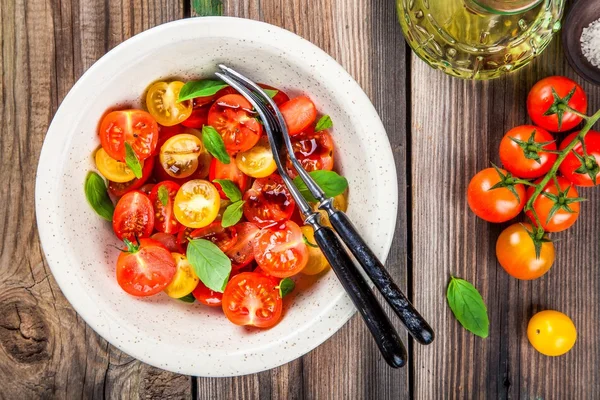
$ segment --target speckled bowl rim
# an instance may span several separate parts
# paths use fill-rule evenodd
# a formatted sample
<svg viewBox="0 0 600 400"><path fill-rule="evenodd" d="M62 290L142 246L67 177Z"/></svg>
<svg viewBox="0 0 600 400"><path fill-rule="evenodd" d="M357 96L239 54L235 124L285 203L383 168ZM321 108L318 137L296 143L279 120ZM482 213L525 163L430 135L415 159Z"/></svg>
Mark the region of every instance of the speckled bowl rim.
<svg viewBox="0 0 600 400"><path fill-rule="evenodd" d="M236 365L234 374L231 368L216 367L208 362L200 365L186 358L185 348L174 352L172 348L161 349L159 343L153 343L160 357L147 358L145 350L151 343L134 343L126 341L124 336L115 337L110 334L111 325L99 323L97 314L92 311L96 305L84 289L73 283L75 279L65 267L57 268L59 258L71 250L60 241L62 227L57 223L42 223L46 221L56 222L52 212L60 200L53 186L60 181L60 158L65 156L65 144L74 133L69 121L71 110L77 109L83 89L92 81L99 70L109 63L119 62L119 55L128 52L142 52L160 44L175 32L186 39L192 34L198 37L222 35L231 37L232 27L238 32L268 31L273 39L264 39L264 44L273 45L285 43L287 47L313 54L312 62L327 66L320 69L321 76L336 83L354 98L351 107L362 116L369 119L370 133L379 139L378 157L381 163L390 167L372 179L378 182L389 182L383 189L389 200L385 215L390 218L382 223L386 241L376 253L380 259L385 260L391 247L395 226L398 192L396 171L391 148L385 130L377 113L367 96L353 78L331 57L317 46L287 30L258 21L231 17L204 17L180 20L160 25L139 34L118 45L92 65L75 84L63 101L54 117L44 141L37 170L35 191L38 228L42 247L53 275L66 298L87 324L110 343L126 353L153 366L179 373L198 376L234 376L255 373L282 365L307 353L325 341L341 328L356 311L342 288L331 304L309 323L284 338L268 344L257 354L239 352L218 356L227 358L220 365ZM304 333L311 329L310 338L303 337L299 346L289 346ZM277 357L260 357L268 352L273 352ZM160 363L156 360L163 356L170 362ZM253 359L252 363L247 362L249 357Z"/></svg>

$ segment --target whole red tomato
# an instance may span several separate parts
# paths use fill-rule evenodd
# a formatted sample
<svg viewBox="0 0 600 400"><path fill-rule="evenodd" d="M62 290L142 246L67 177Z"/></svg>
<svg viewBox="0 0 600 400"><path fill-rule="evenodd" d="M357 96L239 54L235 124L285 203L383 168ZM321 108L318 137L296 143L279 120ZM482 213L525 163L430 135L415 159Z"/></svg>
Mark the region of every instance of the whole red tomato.
<svg viewBox="0 0 600 400"><path fill-rule="evenodd" d="M476 174L471 180L468 186L467 193L467 198L469 206L474 213L479 217L487 221L492 222L499 223L507 221L517 216L523 208L525 204L525 189L523 184L515 183L513 178L506 170L491 168L487 168Z"/></svg>
<svg viewBox="0 0 600 400"><path fill-rule="evenodd" d="M584 139L586 154L585 156L581 142L577 143L572 150L566 157L559 167L561 174L574 184L580 186L594 186L600 182L600 132L589 130ZM568 146L577 136L579 132L574 132L565 138L560 145L560 151Z"/></svg>
<svg viewBox="0 0 600 400"><path fill-rule="evenodd" d="M568 78L560 76L551 76L538 81L532 88L529 93L527 100L527 104L528 114L535 124L552 132L563 132L575 128L583 119L574 113L569 111L569 108L581 113L585 114L587 110L587 98L585 93L581 87L575 82Z"/></svg>
<svg viewBox="0 0 600 400"><path fill-rule="evenodd" d="M544 175L549 171L557 158L556 154L546 152L543 150L556 150L556 145L553 136L544 129L531 125L522 125L514 128L507 132L501 141L499 151L500 158L504 168L516 176L527 179L536 178Z"/></svg>
<svg viewBox="0 0 600 400"><path fill-rule="evenodd" d="M533 207L540 221L541 227L548 232L559 232L565 230L574 224L579 215L579 203L582 199L578 198L578 193L576 189L570 181L563 177L559 176L556 181L552 180L546 184L542 192L533 203ZM533 194L536 188L530 186L527 191L527 196L528 200ZM536 224L535 218L533 212L528 210L525 214ZM541 182L541 179L535 182L537 183Z"/></svg>

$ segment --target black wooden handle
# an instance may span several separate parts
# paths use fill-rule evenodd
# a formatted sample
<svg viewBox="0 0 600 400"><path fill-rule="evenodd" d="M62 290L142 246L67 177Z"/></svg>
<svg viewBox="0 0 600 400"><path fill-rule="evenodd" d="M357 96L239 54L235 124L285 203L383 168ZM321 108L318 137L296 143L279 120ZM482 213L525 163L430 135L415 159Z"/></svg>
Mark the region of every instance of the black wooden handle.
<svg viewBox="0 0 600 400"><path fill-rule="evenodd" d="M406 351L400 338L372 292L368 284L355 266L349 255L333 231L327 227L321 227L315 231L315 239L346 291L361 314L375 341L388 364L396 369L406 364Z"/></svg>
<svg viewBox="0 0 600 400"><path fill-rule="evenodd" d="M389 274L383 265L366 244L346 215L342 211L338 211L329 216L331 224L375 285L376 286L415 339L423 344L430 344L434 339L434 333L432 329L429 325L413 306L394 282Z"/></svg>

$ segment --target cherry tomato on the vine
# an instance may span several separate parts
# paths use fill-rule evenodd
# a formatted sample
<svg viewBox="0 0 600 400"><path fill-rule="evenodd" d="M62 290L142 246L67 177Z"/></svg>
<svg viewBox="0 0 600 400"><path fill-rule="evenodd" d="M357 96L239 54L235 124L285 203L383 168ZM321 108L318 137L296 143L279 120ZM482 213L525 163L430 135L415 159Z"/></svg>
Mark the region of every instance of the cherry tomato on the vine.
<svg viewBox="0 0 600 400"><path fill-rule="evenodd" d="M479 217L487 221L498 223L507 221L517 216L521 211L525 204L525 189L523 184L519 183L514 183L514 179L506 170L491 168L487 168L476 174L471 180L468 186L467 193L467 198L469 206L474 213Z"/></svg>
<svg viewBox="0 0 600 400"><path fill-rule="evenodd" d="M585 136L584 140L586 153L584 155L582 143L578 142L568 154L559 167L561 174L574 184L578 186L594 186L600 182L600 132L589 130ZM566 137L560 144L560 150L564 149L578 136L579 132L574 132Z"/></svg>
<svg viewBox="0 0 600 400"><path fill-rule="evenodd" d="M564 177L558 176L555 183L554 179L547 183L542 192L533 203L533 207L540 221L542 228L548 232L559 232L565 230L574 224L578 217L580 208L579 203L582 199L578 197L578 192L571 182ZM535 225L536 223L533 212L529 210L525 213ZM527 195L528 201L534 192L536 187L529 187L527 190ZM541 178L534 183L540 184Z"/></svg>
<svg viewBox="0 0 600 400"><path fill-rule="evenodd" d="M504 168L516 176L527 179L536 178L542 176L548 172L556 160L557 155L543 150L556 150L557 146L554 142L553 136L544 129L530 125L523 125L514 128L507 132L500 143L499 155Z"/></svg>

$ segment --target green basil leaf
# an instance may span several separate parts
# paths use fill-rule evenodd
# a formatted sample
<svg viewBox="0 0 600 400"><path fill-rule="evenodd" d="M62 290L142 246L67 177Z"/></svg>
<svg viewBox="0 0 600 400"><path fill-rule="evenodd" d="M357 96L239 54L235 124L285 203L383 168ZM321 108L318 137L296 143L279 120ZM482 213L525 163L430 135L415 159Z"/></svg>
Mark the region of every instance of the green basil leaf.
<svg viewBox="0 0 600 400"><path fill-rule="evenodd" d="M193 303L195 302L195 298L191 293L187 295L178 299L179 300L188 303Z"/></svg>
<svg viewBox="0 0 600 400"><path fill-rule="evenodd" d="M192 0L191 5L196 17L197 16L222 16L222 8L223 8L221 0Z"/></svg>
<svg viewBox="0 0 600 400"><path fill-rule="evenodd" d="M214 179L213 183L214 182L218 182L222 190L229 199L230 201L234 203L242 199L242 195L237 185L230 180L226 179Z"/></svg>
<svg viewBox="0 0 600 400"><path fill-rule="evenodd" d="M452 277L448 286L447 293L447 301L455 317L465 329L482 338L486 338L489 333L489 321L486 306L480 294L474 286L469 282L459 278Z"/></svg>
<svg viewBox="0 0 600 400"><path fill-rule="evenodd" d="M114 210L114 206L108 195L107 188L103 178L98 174L94 172L90 172L86 178L84 189L86 198L94 211L101 217L112 222Z"/></svg>
<svg viewBox="0 0 600 400"><path fill-rule="evenodd" d="M292 279L288 278L285 278L280 281L279 288L280 295L282 298L291 292L292 292L295 287L295 283Z"/></svg>
<svg viewBox="0 0 600 400"><path fill-rule="evenodd" d="M223 140L220 134L211 126L205 125L202 130L202 140L204 145L210 154L217 158L221 162L225 164L229 164L231 162L230 157L225 148Z"/></svg>
<svg viewBox="0 0 600 400"><path fill-rule="evenodd" d="M203 239L193 239L189 241L186 256L194 271L199 278L209 289L222 293L228 281L231 270L231 261L215 244L210 241Z"/></svg>
<svg viewBox="0 0 600 400"><path fill-rule="evenodd" d="M161 185L158 189L158 198L161 203L163 206L167 206L169 198L169 193L167 188L165 185Z"/></svg>
<svg viewBox="0 0 600 400"><path fill-rule="evenodd" d="M125 142L125 151L126 149L125 161L127 165L133 172L136 178L142 178L142 167L140 162L131 145L127 142Z"/></svg>
<svg viewBox="0 0 600 400"><path fill-rule="evenodd" d="M329 115L325 115L320 118L315 127L315 132L319 132L328 129L330 129L333 125L332 121Z"/></svg>
<svg viewBox="0 0 600 400"><path fill-rule="evenodd" d="M270 89L263 88L262 90L271 98L273 98L277 95L279 91L278 90Z"/></svg>
<svg viewBox="0 0 600 400"><path fill-rule="evenodd" d="M225 210L223 214L222 221L222 225L224 228L232 226L239 222L242 217L243 213L243 206L246 201L238 200L228 206Z"/></svg>
<svg viewBox="0 0 600 400"><path fill-rule="evenodd" d="M181 88L177 102L180 102L198 97L204 97L211 96L215 94L220 90L228 86L228 85L221 81L215 80L202 80L198 81L189 81Z"/></svg>
<svg viewBox="0 0 600 400"><path fill-rule="evenodd" d="M324 191L327 198L334 197L344 192L348 186L348 182L346 178L341 176L334 171L318 170L310 172L308 173L321 188ZM293 181L294 184L305 198L308 202L315 202L317 201L312 195L299 175Z"/></svg>
<svg viewBox="0 0 600 400"><path fill-rule="evenodd" d="M303 242L308 246L314 248L318 248L320 247L316 244L310 242L307 237L303 234Z"/></svg>

